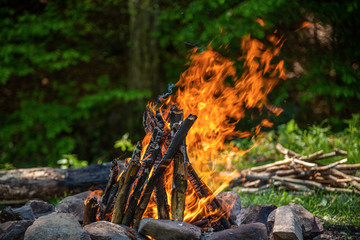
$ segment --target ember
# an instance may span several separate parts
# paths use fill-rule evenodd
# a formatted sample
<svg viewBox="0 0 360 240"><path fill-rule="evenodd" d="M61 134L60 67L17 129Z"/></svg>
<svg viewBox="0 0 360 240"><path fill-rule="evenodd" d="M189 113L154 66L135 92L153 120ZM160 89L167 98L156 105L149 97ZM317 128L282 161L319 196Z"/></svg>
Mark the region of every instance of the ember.
<svg viewBox="0 0 360 240"><path fill-rule="evenodd" d="M218 166L226 162L226 158L221 157L218 153L226 149L225 140L235 137L241 137L250 136L250 132L242 132L235 130L235 126L245 115L245 109L255 108L261 113L264 106L276 115L280 114L282 110L268 104L266 97L280 79L285 79L283 60L276 64L272 64L272 58L278 55L283 40L269 35L268 40L273 46L268 48L262 43L247 36L242 41L243 56L239 58L243 63L242 76L237 76L235 63L212 50L196 53L197 49L194 50L189 68L182 74L176 86L178 90L176 94L159 99L158 103L149 103L144 114L143 123L146 134L142 142L138 142L130 161L126 161L127 167L122 173L118 174L118 167L115 160L111 172L109 182L99 203L97 215L97 220L105 220L130 226L137 229L141 218L148 217L163 219L174 219L195 224L204 228L227 229L236 223L230 218L229 213L218 201L215 196L224 189L233 178L239 175L235 171L225 176L219 174L214 171ZM265 118L256 128L255 135L259 134L261 127L273 125ZM235 148L231 151L245 152Z"/></svg>

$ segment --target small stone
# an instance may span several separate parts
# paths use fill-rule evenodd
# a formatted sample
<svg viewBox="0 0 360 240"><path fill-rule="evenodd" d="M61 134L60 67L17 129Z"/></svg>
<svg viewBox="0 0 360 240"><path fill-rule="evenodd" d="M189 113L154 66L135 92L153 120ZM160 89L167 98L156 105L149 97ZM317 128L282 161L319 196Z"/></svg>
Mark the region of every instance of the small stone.
<svg viewBox="0 0 360 240"><path fill-rule="evenodd" d="M143 218L140 222L139 228L139 232L144 235L148 235L158 240L175 240L180 239L178 240L185 239L183 240L190 239L200 239L201 235L201 228L198 227L189 223L173 220L154 219L150 218Z"/></svg>
<svg viewBox="0 0 360 240"><path fill-rule="evenodd" d="M30 220L34 221L35 220L35 216L34 215L31 207L27 205L25 205L19 208L14 208L11 210L15 213L18 213L21 217L22 219L26 220Z"/></svg>
<svg viewBox="0 0 360 240"><path fill-rule="evenodd" d="M223 192L219 193L216 197L222 205L224 209L226 212L230 212L230 217L235 221L237 217L241 210L241 202L240 198L238 194L234 192L229 191L227 192Z"/></svg>
<svg viewBox="0 0 360 240"><path fill-rule="evenodd" d="M24 238L24 234L27 229L31 224L32 226L33 221L29 220L22 220L18 221L11 221L4 223L0 224L0 239L15 240L22 239Z"/></svg>
<svg viewBox="0 0 360 240"><path fill-rule="evenodd" d="M30 207L35 217L36 218L53 213L55 210L55 209L53 205L41 200L29 200L25 205Z"/></svg>
<svg viewBox="0 0 360 240"><path fill-rule="evenodd" d="M45 240L60 240L64 239L71 240L91 240L90 236L88 232L82 229L79 223L75 217L71 214L63 213L53 213L38 218L26 231L24 236L24 240L36 240L40 239Z"/></svg>
<svg viewBox="0 0 360 240"><path fill-rule="evenodd" d="M267 219L270 213L277 208L275 205L271 204L266 204L268 205L254 205L244 208L241 209L240 214L238 214L237 219L236 221L238 225L245 224L254 223L258 222L263 223L267 228Z"/></svg>
<svg viewBox="0 0 360 240"><path fill-rule="evenodd" d="M98 221L84 226L84 230L86 230L90 235L91 239L102 240L126 240L141 239L145 240L149 238L142 236L136 231L126 226L116 224L106 221Z"/></svg>
<svg viewBox="0 0 360 240"><path fill-rule="evenodd" d="M302 229L302 228L300 220L293 209L289 206L282 206L278 208L277 207L275 214L275 220L273 230L272 232L274 240L303 240Z"/></svg>
<svg viewBox="0 0 360 240"><path fill-rule="evenodd" d="M305 239L312 239L317 236L324 232L323 224L318 220L320 219L317 218L302 206L302 205L294 203L289 203L289 206L294 210L301 222L303 226L303 235Z"/></svg>
<svg viewBox="0 0 360 240"><path fill-rule="evenodd" d="M212 233L209 237L206 238L206 240L225 240L223 239L230 240L267 240L267 230L265 225L261 223L251 223L249 224L243 224L237 227L217 232Z"/></svg>
<svg viewBox="0 0 360 240"><path fill-rule="evenodd" d="M91 192L92 191L89 191L81 193L71 196L67 197L60 201L55 207L56 212L66 213L70 213L74 215L76 217L78 221L82 223L84 215L84 202L87 197Z"/></svg>

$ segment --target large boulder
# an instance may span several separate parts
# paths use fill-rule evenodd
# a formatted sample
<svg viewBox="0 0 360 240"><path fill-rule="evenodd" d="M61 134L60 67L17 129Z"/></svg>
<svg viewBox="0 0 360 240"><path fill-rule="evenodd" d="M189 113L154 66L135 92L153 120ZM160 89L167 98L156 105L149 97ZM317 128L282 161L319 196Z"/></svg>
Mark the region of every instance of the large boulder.
<svg viewBox="0 0 360 240"><path fill-rule="evenodd" d="M84 230L88 231L92 240L126 240L141 239L145 240L149 238L146 237L141 235L136 231L126 226L116 224L106 221L98 221L84 226Z"/></svg>
<svg viewBox="0 0 360 240"><path fill-rule="evenodd" d="M9 221L5 223L0 224L0 239L13 240L20 240L24 238L24 236L25 232L30 225L32 225L33 221L29 220L22 220L18 221Z"/></svg>
<svg viewBox="0 0 360 240"><path fill-rule="evenodd" d="M70 213L74 215L78 221L82 223L83 222L84 212L84 202L87 197L91 192L92 191L88 191L81 193L71 196L65 198L58 203L55 207L56 212L66 213Z"/></svg>
<svg viewBox="0 0 360 240"><path fill-rule="evenodd" d="M213 233L209 236L204 239L208 240L261 240L266 240L268 239L267 234L267 230L265 225L261 223L252 223L248 224L243 224L237 227Z"/></svg>
<svg viewBox="0 0 360 240"><path fill-rule="evenodd" d="M71 214L61 213L53 213L48 215L40 217L27 229L25 233L24 240L36 240L40 239L45 240L60 240L64 239L71 240L91 240L90 236L88 232L82 229L79 223L75 217Z"/></svg>
<svg viewBox="0 0 360 240"><path fill-rule="evenodd" d="M173 220L167 220L147 218L143 218L140 222L139 228L139 232L144 235L148 235L158 240L187 240L194 239L199 240L201 236L201 228L200 228L189 223Z"/></svg>

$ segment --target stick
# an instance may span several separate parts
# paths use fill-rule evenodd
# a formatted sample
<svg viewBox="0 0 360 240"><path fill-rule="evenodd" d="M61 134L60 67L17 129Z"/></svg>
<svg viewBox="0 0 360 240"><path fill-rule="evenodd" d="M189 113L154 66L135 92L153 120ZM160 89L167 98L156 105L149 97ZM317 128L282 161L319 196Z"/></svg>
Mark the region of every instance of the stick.
<svg viewBox="0 0 360 240"><path fill-rule="evenodd" d="M304 185L312 187L314 187L322 189L324 187L319 183L313 182L313 181L298 179L287 178L283 177L273 176L272 179L278 181L282 182L286 182L298 184Z"/></svg>
<svg viewBox="0 0 360 240"><path fill-rule="evenodd" d="M167 150L159 166L152 175L149 180L136 210L133 221L133 226L136 230L139 226L139 222L147 206L156 183L159 178L164 172L166 168L171 162L172 159L178 150L181 144L182 143L191 127L197 119L196 115L189 114L189 116L184 120L179 129L172 140L170 145Z"/></svg>
<svg viewBox="0 0 360 240"><path fill-rule="evenodd" d="M87 198L84 203L84 209L83 226L96 221L96 214L99 207L98 201L97 201L96 197L90 197L92 198Z"/></svg>
<svg viewBox="0 0 360 240"><path fill-rule="evenodd" d="M291 163L291 159L287 159L279 161L272 163L256 167L253 167L249 169L250 171L259 172L267 169L268 168L281 165Z"/></svg>
<svg viewBox="0 0 360 240"><path fill-rule="evenodd" d="M356 170L360 169L360 163L358 164L345 164L339 165L335 167L338 170Z"/></svg>
<svg viewBox="0 0 360 240"><path fill-rule="evenodd" d="M142 143L139 141L136 146L134 151L130 162L119 181L119 185L113 214L111 220L112 223L116 223L117 224L121 223L123 217L126 204L127 197L140 167L140 162L139 162L141 154L142 147Z"/></svg>
<svg viewBox="0 0 360 240"><path fill-rule="evenodd" d="M324 154L317 157L316 160L319 160L332 157L337 156L347 156L347 152L339 149L334 149L334 152Z"/></svg>
<svg viewBox="0 0 360 240"><path fill-rule="evenodd" d="M299 160L295 158L296 159L292 159L292 161L298 164L302 165L306 167L315 167L318 165L314 163L310 163L303 161Z"/></svg>
<svg viewBox="0 0 360 240"><path fill-rule="evenodd" d="M302 156L298 159L300 160L305 161L312 161L316 159L318 159L316 158L323 154L323 150L320 150L320 151L310 154L306 156Z"/></svg>
<svg viewBox="0 0 360 240"><path fill-rule="evenodd" d="M356 177L347 175L336 169L330 169L330 171L334 174L338 176L340 176L346 179L350 179L354 181L351 181L351 184L358 190L360 190L360 183L357 182Z"/></svg>

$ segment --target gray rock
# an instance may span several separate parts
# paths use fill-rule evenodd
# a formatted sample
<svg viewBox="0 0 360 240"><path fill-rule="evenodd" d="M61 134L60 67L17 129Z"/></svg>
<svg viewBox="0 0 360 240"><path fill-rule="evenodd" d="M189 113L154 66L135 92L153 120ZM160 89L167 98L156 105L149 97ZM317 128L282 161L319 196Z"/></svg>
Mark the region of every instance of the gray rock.
<svg viewBox="0 0 360 240"><path fill-rule="evenodd" d="M275 220L273 230L272 232L274 240L303 240L302 230L302 226L300 220L293 209L289 206L282 206L278 208L277 208L275 212Z"/></svg>
<svg viewBox="0 0 360 240"><path fill-rule="evenodd" d="M4 223L10 221L14 221L23 220L19 213L17 213L13 212L13 209L9 206L4 209L0 211L0 223Z"/></svg>
<svg viewBox="0 0 360 240"><path fill-rule="evenodd" d="M37 218L50 214L54 212L55 210L54 206L53 205L41 200L29 200L25 205L30 207L36 219Z"/></svg>
<svg viewBox="0 0 360 240"><path fill-rule="evenodd" d="M321 234L324 230L323 225L318 219L301 205L299 204L294 203L290 203L289 206L293 209L300 220L303 226L303 233L304 239L312 239L317 236Z"/></svg>
<svg viewBox="0 0 360 240"><path fill-rule="evenodd" d="M143 239L145 240L149 238L142 236L136 231L126 226L116 224L106 221L98 221L84 226L84 229L89 233L92 240L122 240Z"/></svg>
<svg viewBox="0 0 360 240"><path fill-rule="evenodd" d="M34 221L35 220L35 216L34 215L31 207L27 205L25 205L19 208L14 208L11 210L15 213L18 213L21 217L22 219L26 220L30 220Z"/></svg>
<svg viewBox="0 0 360 240"><path fill-rule="evenodd" d="M271 204L266 204L268 205L254 205L244 208L241 209L240 214L238 214L237 219L236 221L238 225L242 224L246 224L259 222L265 224L266 228L267 226L267 219L270 213L277 208L276 206Z"/></svg>
<svg viewBox="0 0 360 240"><path fill-rule="evenodd" d="M88 232L82 229L79 223L75 217L71 214L61 213L53 213L48 215L40 217L27 229L25 233L24 240L36 240L40 239L45 240L60 240L64 239L71 240L91 240L90 236Z"/></svg>
<svg viewBox="0 0 360 240"><path fill-rule="evenodd" d="M163 220L148 218L143 218L140 222L139 228L139 232L144 235L148 235L158 240L175 240L180 239L178 240L185 239L183 240L190 239L200 239L201 235L201 228L200 228L189 223L173 220Z"/></svg>
<svg viewBox="0 0 360 240"><path fill-rule="evenodd" d="M225 211L226 209L228 213L229 211L230 213L230 217L235 221L236 221L237 215L240 213L241 209L241 201L239 196L240 195L234 192L229 191L227 192L223 192L219 193L216 197L222 205Z"/></svg>
<svg viewBox="0 0 360 240"><path fill-rule="evenodd" d="M24 238L24 234L27 229L31 224L32 226L33 221L29 220L22 220L18 221L11 221L4 223L0 224L0 239L15 240L20 240Z"/></svg>
<svg viewBox="0 0 360 240"><path fill-rule="evenodd" d="M265 225L261 223L252 223L248 224L243 224L235 228L233 228L217 232L212 233L210 236L205 238L207 240L225 240L223 239L230 240L267 240L267 231Z"/></svg>
<svg viewBox="0 0 360 240"><path fill-rule="evenodd" d="M91 192L92 191L88 191L86 192L81 193L71 196L67 197L60 201L55 207L56 212L66 213L70 213L74 215L78 221L82 223L84 215L84 202L87 197Z"/></svg>

